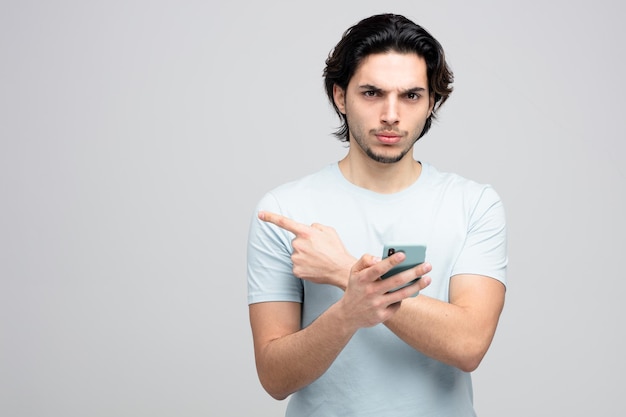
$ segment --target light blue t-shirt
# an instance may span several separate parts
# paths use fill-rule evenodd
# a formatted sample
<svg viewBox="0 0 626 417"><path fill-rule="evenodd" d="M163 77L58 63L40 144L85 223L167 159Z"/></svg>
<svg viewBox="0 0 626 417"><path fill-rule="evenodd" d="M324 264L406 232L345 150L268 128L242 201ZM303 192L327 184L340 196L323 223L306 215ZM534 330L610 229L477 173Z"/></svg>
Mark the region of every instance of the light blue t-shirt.
<svg viewBox="0 0 626 417"><path fill-rule="evenodd" d="M250 226L248 249L248 302L289 301L302 303L302 328L307 326L342 297L343 291L333 286L310 283L293 276L291 258L293 234L256 218L258 210L277 212L303 224L318 223L333 227L350 253L357 259L366 253L381 257L384 243L391 242L427 244L426 259L434 267L429 274L433 281L420 294L448 302L450 277L459 274L476 274L494 278L505 284L507 260L505 214L500 198L491 186L476 183L454 174L440 172L430 165L422 162L422 172L415 184L395 194L380 194L356 186L345 179L335 162L316 173L278 187L266 194L258 204ZM395 335L383 324L359 330L330 367L319 379L290 396L287 416L359 417L430 416L474 416L471 378L470 374L425 356L411 347Z"/></svg>

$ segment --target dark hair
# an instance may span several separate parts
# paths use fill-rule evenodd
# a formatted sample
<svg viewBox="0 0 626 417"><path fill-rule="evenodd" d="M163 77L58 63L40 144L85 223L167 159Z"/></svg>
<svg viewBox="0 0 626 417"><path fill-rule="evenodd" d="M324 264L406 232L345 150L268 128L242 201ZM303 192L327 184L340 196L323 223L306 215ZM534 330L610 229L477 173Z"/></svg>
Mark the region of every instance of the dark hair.
<svg viewBox="0 0 626 417"><path fill-rule="evenodd" d="M415 53L426 61L429 93L434 96L434 105L432 113L427 119L419 138L426 134L430 127L438 109L447 99L452 91L453 74L446 62L443 49L439 42L423 28L403 16L394 14L381 14L366 18L345 31L342 38L328 56L323 74L327 95L337 114L342 120L342 126L333 134L343 142L349 142L349 129L345 115L339 111L334 101L333 86L336 85L346 90L350 80L363 59L369 55L393 51L401 53Z"/></svg>

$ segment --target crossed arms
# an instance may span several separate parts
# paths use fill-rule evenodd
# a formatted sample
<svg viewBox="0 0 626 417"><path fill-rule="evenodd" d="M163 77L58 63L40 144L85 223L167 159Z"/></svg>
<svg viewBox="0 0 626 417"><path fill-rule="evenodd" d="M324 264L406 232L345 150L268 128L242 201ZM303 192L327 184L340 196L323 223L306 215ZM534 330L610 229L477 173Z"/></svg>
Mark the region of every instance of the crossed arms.
<svg viewBox="0 0 626 417"><path fill-rule="evenodd" d="M404 254L397 253L383 260L367 254L357 259L348 253L334 229L320 224L304 225L276 213L260 212L259 218L291 232L295 235L292 256L294 276L316 283L334 285L344 291L343 297L305 328L301 329L301 304L291 302L270 302L251 304L249 308L257 370L262 385L270 395L277 399L283 399L314 381L327 370L358 329L382 323L413 348L435 359L469 373L477 368L491 344L504 303L505 287L501 282L485 276L464 274L452 276L450 283L449 303L421 295L410 297L430 284L431 264L425 263L383 281L379 277L404 259ZM387 292L421 276L417 282L392 293Z"/></svg>

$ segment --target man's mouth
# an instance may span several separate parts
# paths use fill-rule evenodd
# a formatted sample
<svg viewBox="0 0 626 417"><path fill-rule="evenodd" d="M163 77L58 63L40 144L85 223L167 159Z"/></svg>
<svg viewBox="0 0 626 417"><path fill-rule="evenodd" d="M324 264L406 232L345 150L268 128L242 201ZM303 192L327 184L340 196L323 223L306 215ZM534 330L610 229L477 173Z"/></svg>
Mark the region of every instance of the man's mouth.
<svg viewBox="0 0 626 417"><path fill-rule="evenodd" d="M379 132L375 134L379 141L385 144L395 144L399 142L401 138L401 136L397 134L389 132Z"/></svg>

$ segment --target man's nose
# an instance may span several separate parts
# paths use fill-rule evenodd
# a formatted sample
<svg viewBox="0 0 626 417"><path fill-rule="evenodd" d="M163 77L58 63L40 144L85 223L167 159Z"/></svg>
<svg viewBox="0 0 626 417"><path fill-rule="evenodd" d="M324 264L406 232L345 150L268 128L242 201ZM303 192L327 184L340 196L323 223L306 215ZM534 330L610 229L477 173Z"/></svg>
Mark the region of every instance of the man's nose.
<svg viewBox="0 0 626 417"><path fill-rule="evenodd" d="M388 97L385 101L381 116L381 120L384 124L391 125L396 124L399 120L398 102L396 98L392 97Z"/></svg>

